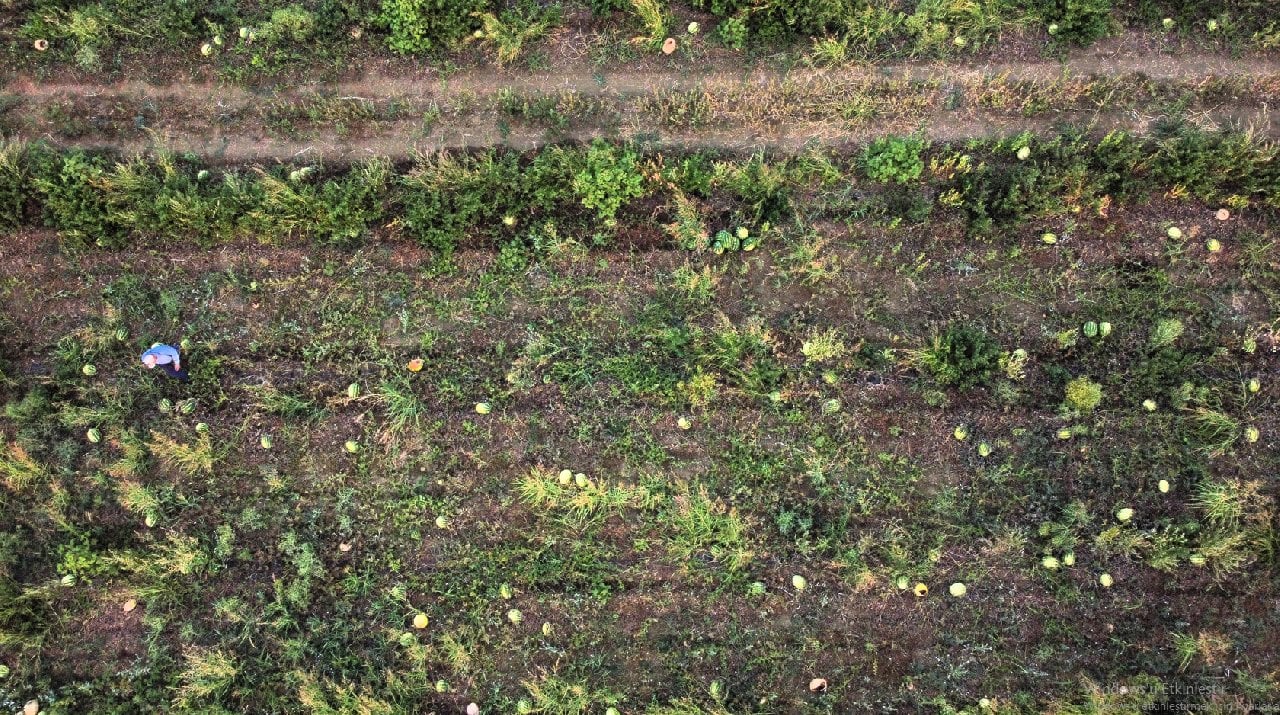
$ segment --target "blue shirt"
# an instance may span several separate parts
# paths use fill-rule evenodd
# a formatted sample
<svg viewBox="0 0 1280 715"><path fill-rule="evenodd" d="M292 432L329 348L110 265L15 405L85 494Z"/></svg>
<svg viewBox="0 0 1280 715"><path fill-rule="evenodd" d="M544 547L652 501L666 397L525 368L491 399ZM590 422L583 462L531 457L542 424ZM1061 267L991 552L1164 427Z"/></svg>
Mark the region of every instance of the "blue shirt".
<svg viewBox="0 0 1280 715"><path fill-rule="evenodd" d="M156 344L141 355L141 359L145 360L148 355L154 355L156 358L156 364L159 365L180 362L179 352L177 348L164 344Z"/></svg>

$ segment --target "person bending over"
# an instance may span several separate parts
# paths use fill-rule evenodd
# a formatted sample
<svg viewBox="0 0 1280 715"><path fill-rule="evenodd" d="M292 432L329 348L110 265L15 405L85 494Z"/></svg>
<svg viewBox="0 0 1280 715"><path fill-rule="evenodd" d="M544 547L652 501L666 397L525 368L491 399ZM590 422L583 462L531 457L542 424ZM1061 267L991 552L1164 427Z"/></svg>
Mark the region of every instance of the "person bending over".
<svg viewBox="0 0 1280 715"><path fill-rule="evenodd" d="M144 365L150 369L160 366L166 374L183 382L189 382L188 372L182 369L179 350L171 345L156 343L141 355L141 359Z"/></svg>

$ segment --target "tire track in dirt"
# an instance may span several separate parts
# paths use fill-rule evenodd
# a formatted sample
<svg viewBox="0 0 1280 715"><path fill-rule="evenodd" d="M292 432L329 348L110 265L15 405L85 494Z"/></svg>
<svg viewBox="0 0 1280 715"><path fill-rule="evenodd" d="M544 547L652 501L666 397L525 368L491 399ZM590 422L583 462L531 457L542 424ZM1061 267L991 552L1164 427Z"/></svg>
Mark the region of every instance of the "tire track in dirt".
<svg viewBox="0 0 1280 715"><path fill-rule="evenodd" d="M1261 57L1236 59L1214 55L1184 55L1117 54L1109 56L1087 55L1070 58L1063 62L954 64L938 62L912 62L878 65L856 64L837 69L794 69L788 72L756 68L737 72L718 70L596 72L592 71L532 73L489 69L444 76L432 69L409 76L369 75L356 81L296 85L282 91L250 89L213 83L156 85L134 80L108 84L61 83L45 84L28 77L16 77L6 82L0 92L29 98L52 97L67 93L87 97L103 94L130 94L144 99L181 98L196 101L247 102L271 96L286 97L322 88L339 96L368 99L401 95L430 97L469 92L484 96L503 86L520 91L549 91L570 90L586 94L642 94L657 89L717 88L790 79L800 81L822 78L840 82L875 80L972 82L987 77L1007 76L1012 81L1051 82L1066 77L1140 75L1155 80L1184 80L1212 76L1227 77L1280 75L1280 60Z"/></svg>
<svg viewBox="0 0 1280 715"><path fill-rule="evenodd" d="M769 127L728 126L695 130L672 131L658 126L637 124L617 130L596 127L550 133L539 129L508 130L494 123L459 124L424 135L418 123L395 123L377 132L351 137L330 130L311 133L304 139L251 134L156 132L145 138L107 139L95 136L64 141L45 136L60 146L94 149L111 148L129 156L158 149L199 155L213 165L282 162L344 164L382 156L400 162L428 153L500 146L520 151L533 150L555 142L589 143L594 137L636 139L658 149L688 150L709 149L734 153L767 152L793 155L815 145L838 151L851 149L887 133L918 133L935 142L957 142L976 137L1008 136L1026 132L1048 137L1068 124L1103 133L1116 129L1145 134L1163 115L1100 113L1089 115L1074 113L1044 118L1019 118L997 113L975 113L920 121L891 121L852 128L831 122L799 122ZM1251 129L1261 136L1280 137L1280 130L1267 110L1237 110L1193 114L1191 122L1208 131L1228 126Z"/></svg>
<svg viewBox="0 0 1280 715"><path fill-rule="evenodd" d="M1186 116L1198 126L1247 128L1265 136L1280 136L1269 112L1270 102L1280 99L1280 61L1264 58L1235 59L1213 55L1093 54L1082 54L1062 62L969 64L913 63L851 66L833 70L631 71L602 75L587 71L530 74L478 69L442 78L433 70L397 77L372 74L358 81L294 86L280 91L208 84L156 86L137 81L108 84L43 84L19 76L0 89L0 130L23 139L46 139L61 145L143 152L159 147L202 155L217 163L324 161L337 164L379 155L399 160L434 151L496 146L527 150L555 141L589 141L596 137L641 138L661 148L706 148L746 152L758 150L792 153L816 143L839 150L888 133L917 132L938 142L1029 131L1047 135L1064 124L1145 133L1166 114L1156 105L1140 105L1125 96L1125 83L1109 85L1095 97L1080 78L1175 83L1159 91L1169 94L1202 91L1207 100ZM503 115L502 99L559 96L588 107L567 119L571 127L550 130ZM668 116L663 101L704 102L710 117L695 123ZM1050 98L1050 106L1026 110L1038 91ZM958 91L966 101L947 107ZM435 120L424 123L423 112L435 112ZM1116 98L1121 110L1107 107Z"/></svg>

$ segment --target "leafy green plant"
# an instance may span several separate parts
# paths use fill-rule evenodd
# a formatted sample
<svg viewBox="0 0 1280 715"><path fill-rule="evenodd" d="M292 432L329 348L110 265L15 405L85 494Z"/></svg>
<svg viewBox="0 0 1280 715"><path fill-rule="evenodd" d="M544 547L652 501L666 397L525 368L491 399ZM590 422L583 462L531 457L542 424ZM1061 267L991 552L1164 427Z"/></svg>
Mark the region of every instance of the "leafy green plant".
<svg viewBox="0 0 1280 715"><path fill-rule="evenodd" d="M715 31L717 39L728 48L741 51L745 49L748 36L748 25L742 17L729 17L719 23Z"/></svg>
<svg viewBox="0 0 1280 715"><path fill-rule="evenodd" d="M954 50L986 44L995 37L1006 20L1005 11L1008 5L1000 0L922 0L915 5L915 11L904 19L903 26L914 39L913 54L946 54Z"/></svg>
<svg viewBox="0 0 1280 715"><path fill-rule="evenodd" d="M96 187L106 172L106 161L100 157L90 155L80 150L74 150L60 155L48 150L38 149L33 152L33 183L43 203L45 221L61 232L63 236L77 243L93 243L101 247L121 248L125 241L125 233L122 226L110 220L111 213L105 197Z"/></svg>
<svg viewBox="0 0 1280 715"><path fill-rule="evenodd" d="M247 219L270 236L282 238L305 235L313 236L321 242L350 246L363 238L372 223L381 218L387 187L391 178L390 164L385 158L368 162L355 171L341 177L328 180L316 186L306 181L306 169L293 172L286 180L263 172L257 184L262 199Z"/></svg>
<svg viewBox="0 0 1280 715"><path fill-rule="evenodd" d="M868 177L882 183L894 183L905 184L919 178L924 168L922 156L925 146L924 140L908 137L885 137L873 141L865 149L861 158L861 164Z"/></svg>
<svg viewBox="0 0 1280 715"><path fill-rule="evenodd" d="M592 144L587 154L585 167L574 178L573 186L583 205L596 211L598 217L607 222L613 222L618 211L627 201L645 195L644 177L640 170L636 154L630 150L617 148L597 138Z"/></svg>

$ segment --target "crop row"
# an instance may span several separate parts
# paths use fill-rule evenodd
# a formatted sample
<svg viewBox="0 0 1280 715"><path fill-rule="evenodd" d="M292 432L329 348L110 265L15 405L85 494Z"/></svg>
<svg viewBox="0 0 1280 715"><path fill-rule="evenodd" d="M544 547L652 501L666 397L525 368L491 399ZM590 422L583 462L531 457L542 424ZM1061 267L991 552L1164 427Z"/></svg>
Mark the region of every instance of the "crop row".
<svg viewBox="0 0 1280 715"><path fill-rule="evenodd" d="M57 229L66 245L123 248L145 240L190 241L203 247L248 236L270 244L305 239L324 245L355 246L376 235L402 236L449 255L457 246L536 247L551 219L608 244L620 225L647 226L657 219L684 249L725 249L715 237L728 227L778 225L799 214L804 219L876 216L896 223L956 218L975 236L1016 225L1025 219L1073 214L1104 215L1110 203L1159 191L1239 208L1280 206L1280 174L1274 145L1245 133L1207 133L1184 127L1153 138L1114 132L1097 139L1076 132L1045 139L1026 134L1010 138L933 146L913 137L886 137L849 156L813 150L794 157L733 157L704 151L675 156L631 145L552 146L530 155L495 149L473 154L433 154L401 168L382 158L351 166L206 167L198 158L167 153L133 157L10 143L0 151L0 227L45 226Z"/></svg>
<svg viewBox="0 0 1280 715"><path fill-rule="evenodd" d="M1233 46L1277 47L1280 43L1275 7L1263 0L1133 2L1125 0L905 0L869 5L853 0L692 0L692 4L647 0L596 0L568 5L490 0L331 0L195 3L149 0L103 0L66 8L67 3L37 0L8 32L13 56L38 63L68 61L93 72L119 61L120 52L147 53L162 45L233 71L268 71L299 61L321 62L382 47L399 54L440 56L476 42L500 65L514 61L564 24L572 11L587 3L599 19L599 56L629 57L638 49L654 52L668 38L693 46L705 41L734 51L770 47L813 36L813 59L826 63L858 58L945 56L969 53L993 46L1010 32L1032 32L1050 46L1087 45L1128 25ZM609 49L610 37L640 35ZM713 19L703 36L698 19L704 19Z"/></svg>

